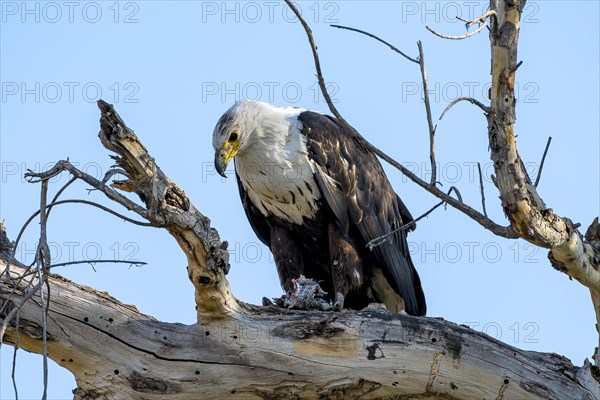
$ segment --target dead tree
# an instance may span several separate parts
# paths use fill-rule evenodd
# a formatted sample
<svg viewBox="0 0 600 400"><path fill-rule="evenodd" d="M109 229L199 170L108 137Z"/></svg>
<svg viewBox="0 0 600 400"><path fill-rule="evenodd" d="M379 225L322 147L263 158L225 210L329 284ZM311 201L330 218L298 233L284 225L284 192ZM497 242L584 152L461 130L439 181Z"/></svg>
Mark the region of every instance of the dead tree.
<svg viewBox="0 0 600 400"><path fill-rule="evenodd" d="M0 280L0 338L4 342L27 350L45 355L73 373L77 381L75 399L216 399L224 398L439 399L600 399L600 371L590 363L577 367L561 356L520 350L463 326L442 320L391 314L375 307L356 312L319 312L288 310L273 306L260 307L242 303L233 296L226 278L229 267L227 245L211 225L209 219L196 209L182 189L165 175L134 133L110 105L100 100L101 120L100 141L112 154L118 166L103 183L77 169L67 161L59 161L50 171L27 174L32 181L41 183L40 221L41 233L35 268L26 267L14 259L13 244L2 229L0 252L4 258ZM187 325L160 322L94 288L82 286L52 273L45 230L47 212L62 203L58 198L47 201L48 179L65 171L103 193L109 198L146 219L148 225L164 228L173 236L188 259L188 276L195 288L197 324ZM584 238L567 218L558 217L541 200L522 166L516 147L514 128L515 114L514 83L518 65L516 57L520 14L525 1L492 1L492 10L474 23L490 22L492 57L492 87L489 107L469 98L483 109L488 120L488 136L503 208L511 223L504 228L437 187L434 177L430 183L421 181L388 156L361 139L373 151L403 171L411 179L443 201L459 209L496 234L506 237L520 237L549 250L550 263L589 288L597 315L600 321L600 248L598 220L594 220ZM323 83L313 37L305 24L315 56L319 78ZM120 192L138 193L143 205L133 202ZM426 77L422 46L418 60L425 85ZM433 138L436 130L430 123L431 159L435 166ZM127 178L106 184L117 173ZM343 124L347 123L332 106L332 111Z"/></svg>

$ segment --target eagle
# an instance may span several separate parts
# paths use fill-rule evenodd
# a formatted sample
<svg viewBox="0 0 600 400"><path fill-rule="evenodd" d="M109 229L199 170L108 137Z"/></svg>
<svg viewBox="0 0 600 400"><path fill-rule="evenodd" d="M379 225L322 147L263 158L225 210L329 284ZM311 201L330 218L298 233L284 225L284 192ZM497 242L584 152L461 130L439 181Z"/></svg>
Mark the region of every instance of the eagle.
<svg viewBox="0 0 600 400"><path fill-rule="evenodd" d="M372 303L383 303L389 311L421 316L426 314L426 303L420 279L411 259L404 227L414 228L414 220L404 203L393 189L377 157L363 146L354 132L344 127L333 117L317 112L295 107L277 107L261 101L239 100L219 118L213 133L214 163L216 171L224 177L227 166L233 159L241 201L247 217L256 235L272 252L282 288L291 294L297 278L304 276L318 282L336 308L362 309ZM376 245L369 242L379 238Z"/></svg>

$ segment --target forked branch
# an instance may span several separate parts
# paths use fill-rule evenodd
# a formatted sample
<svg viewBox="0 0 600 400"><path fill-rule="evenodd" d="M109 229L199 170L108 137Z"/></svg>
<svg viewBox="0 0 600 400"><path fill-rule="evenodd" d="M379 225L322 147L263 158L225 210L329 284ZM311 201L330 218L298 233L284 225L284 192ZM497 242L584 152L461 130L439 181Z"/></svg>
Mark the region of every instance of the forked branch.
<svg viewBox="0 0 600 400"><path fill-rule="evenodd" d="M433 183L429 183L421 179L411 171L381 150L373 145L365 139L350 125L340 116L338 111L332 103L328 101L327 103L332 113L345 128L354 133L357 139L364 147L397 169L412 181L436 197L462 212L496 235L507 238L514 238L518 237L512 228L499 225L489 218L461 201L454 198L440 189ZM312 32L300 14L290 1L286 0L301 22L304 28L311 46L316 65L320 65ZM433 134L435 130L433 123L429 119L428 123L430 128L430 158L435 161L435 153L431 151L434 148L433 143ZM400 51L385 41L371 34L367 35L372 37L385 44L396 52ZM319 83L324 81L320 68L317 71ZM324 93L324 98L328 98L326 87L323 82L321 89ZM352 28L351 30L361 33L366 32ZM335 25L335 27L343 29L349 29L346 27ZM424 81L426 80L426 74L422 74ZM405 57L410 58L402 53Z"/></svg>
<svg viewBox="0 0 600 400"><path fill-rule="evenodd" d="M446 35L438 32L434 30L428 26L425 28L435 35L443 39L458 40L466 39L478 33L482 30L488 26L488 19L496 16L496 11L493 9L488 11L482 15L470 21L466 21L465 26L467 30L472 26L479 23L481 25L475 30L462 35ZM457 18L462 20L461 18L457 17Z"/></svg>
<svg viewBox="0 0 600 400"><path fill-rule="evenodd" d="M100 100L98 105L102 113L100 139L104 146L116 154L112 156L118 167L108 174L109 178L116 173L126 176L125 180L114 180L110 186L79 170L67 161L60 161L50 170L40 173L27 173L28 179L33 182L37 180L45 182L50 178L64 171L71 173L73 177L84 181L110 198L150 222L144 224L124 216L120 216L139 225L143 225L166 228L177 241L188 258L188 275L196 289L196 302L199 319L226 318L231 312L240 312L245 308L232 295L225 277L229 269L227 243L221 241L217 232L210 225L210 221L193 206L183 191L162 172L133 131L125 123L110 104ZM50 207L69 202L79 202L93 205L115 213L99 204L83 200L58 200L46 206ZM138 194L144 205L140 205L121 194L117 189Z"/></svg>

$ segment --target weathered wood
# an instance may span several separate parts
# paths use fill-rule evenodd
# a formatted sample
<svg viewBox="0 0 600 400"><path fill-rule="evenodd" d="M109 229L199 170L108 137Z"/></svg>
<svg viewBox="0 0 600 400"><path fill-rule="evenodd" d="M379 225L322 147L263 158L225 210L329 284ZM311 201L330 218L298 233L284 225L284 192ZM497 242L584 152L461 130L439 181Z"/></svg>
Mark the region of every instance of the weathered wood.
<svg viewBox="0 0 600 400"><path fill-rule="evenodd" d="M49 277L50 301L48 320L48 356L74 374L78 384L75 399L306 399L580 399L591 400L600 398L600 386L593 380L591 366L576 367L559 355L523 351L502 343L486 335L447 321L394 314L375 309L361 312L309 312L247 306L245 313L192 325L165 323L140 313L134 306L125 305L107 294L54 275ZM42 352L40 298L36 296L21 308L18 327L20 348L37 353ZM26 282L17 283L5 276L0 281L0 302L16 302ZM17 325L13 319L4 339L5 343L14 344ZM21 267L11 266L12 277L21 276L25 271ZM16 295L8 299L8 293L17 286Z"/></svg>
<svg viewBox="0 0 600 400"><path fill-rule="evenodd" d="M490 36L492 59L491 111L488 116L488 132L491 155L503 209L519 236L533 244L550 250L549 257L553 265L581 283L589 289L597 319L597 327L600 326L600 242L585 241L569 219L560 217L547 207L537 192L526 171L517 150L514 124L516 120L516 101L514 87L518 64L517 53L521 12L525 4L525 0L491 0L491 9L497 8L494 22L490 31ZM600 365L600 345L595 354L596 365Z"/></svg>
<svg viewBox="0 0 600 400"><path fill-rule="evenodd" d="M222 242L217 231L210 226L210 220L196 209L183 190L167 177L163 173L133 131L128 127L110 104L100 100L98 105L102 113L99 137L104 146L117 154L114 158L121 171L129 179L120 181L113 181L112 186L122 190L137 193L145 204L150 213L144 217L168 230L176 240L188 258L188 275L195 288L196 303L199 319L222 318L231 312L241 312L238 301L232 296L228 281L224 278L229 268L227 246L227 242Z"/></svg>

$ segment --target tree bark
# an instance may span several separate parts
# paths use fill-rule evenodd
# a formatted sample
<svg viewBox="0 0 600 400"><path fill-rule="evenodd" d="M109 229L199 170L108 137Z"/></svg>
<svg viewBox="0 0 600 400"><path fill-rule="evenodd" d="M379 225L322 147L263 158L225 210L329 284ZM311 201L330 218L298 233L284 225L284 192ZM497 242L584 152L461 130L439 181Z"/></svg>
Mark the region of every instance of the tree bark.
<svg viewBox="0 0 600 400"><path fill-rule="evenodd" d="M600 335L600 242L597 234L590 236L585 240L570 220L554 214L553 210L547 207L529 178L517 150L514 125L516 120L516 101L514 87L518 66L517 55L520 17L526 0L491 0L491 8L497 7L495 21L490 32L492 63L491 111L488 116L488 131L491 155L503 209L510 221L511 225L520 237L537 246L550 249L549 258L553 266L589 288L597 321L596 328ZM600 346L597 346L594 357L596 365L600 365ZM587 230L597 232L598 223L597 218Z"/></svg>
<svg viewBox="0 0 600 400"><path fill-rule="evenodd" d="M278 399L573 399L592 400L600 398L600 387L593 377L591 365L576 367L559 355L523 351L502 343L482 333L442 320L393 314L377 309L354 312L316 312L292 311L274 307L247 307L245 313L230 313L227 317L188 325L165 323L140 313L134 306L124 305L104 292L72 282L52 274L49 278L49 298L47 336L48 356L75 375L77 386L75 399ZM13 319L3 341L14 345L18 329L20 348L41 354L41 310L37 294L21 308L18 327ZM8 297L13 288L19 296L27 282L8 279L5 275L0 281L0 300L14 303L18 297ZM10 271L14 279L27 271L13 264Z"/></svg>

